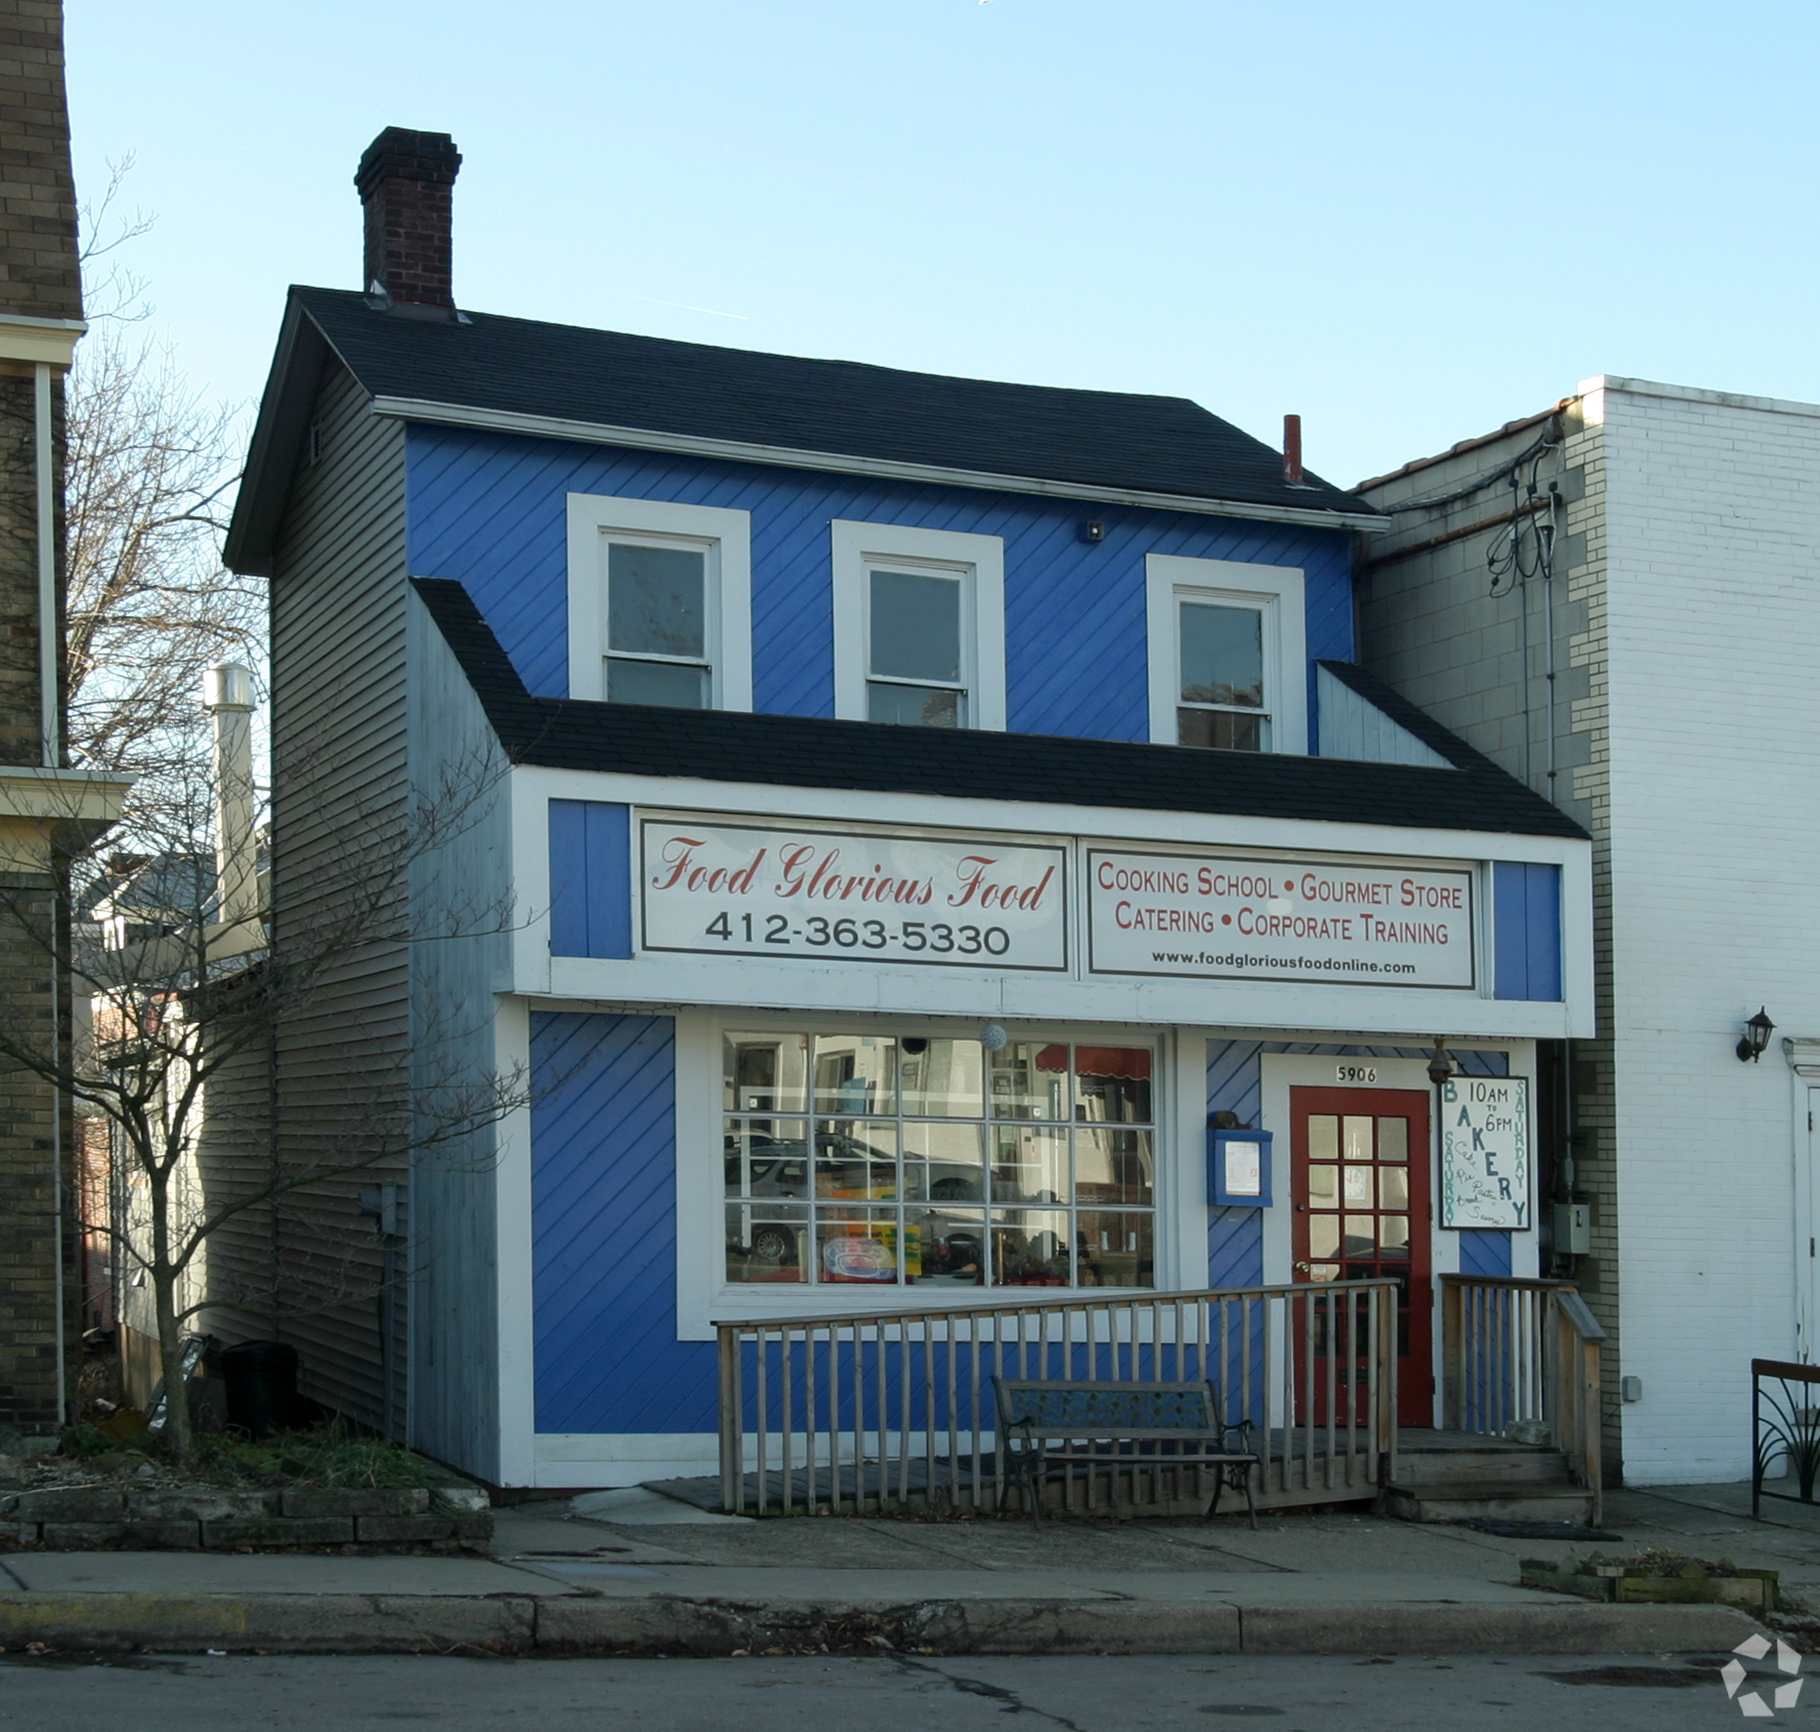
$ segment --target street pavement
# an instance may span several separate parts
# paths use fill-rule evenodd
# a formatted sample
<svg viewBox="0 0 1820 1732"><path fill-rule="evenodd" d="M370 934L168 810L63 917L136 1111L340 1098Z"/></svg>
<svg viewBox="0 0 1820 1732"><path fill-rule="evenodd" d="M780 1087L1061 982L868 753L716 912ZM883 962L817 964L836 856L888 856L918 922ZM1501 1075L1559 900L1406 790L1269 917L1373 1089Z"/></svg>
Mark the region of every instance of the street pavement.
<svg viewBox="0 0 1820 1732"><path fill-rule="evenodd" d="M714 1516L640 1488L501 1508L491 1558L127 1552L0 1553L0 1648L41 1642L54 1649L317 1653L789 1655L889 1651L906 1656L993 1654L1565 1653L1731 1648L1752 1628L1741 1613L1718 1607L1610 1607L1518 1587L1518 1559L1659 1547L1781 1570L1790 1597L1820 1603L1820 1510L1771 1504L1762 1523L1750 1521L1746 1487L1699 1487L1610 1494L1607 1542L1537 1541L1335 1510L1271 1513L1254 1533L1243 1519L1043 1522L806 1517L760 1521Z"/></svg>
<svg viewBox="0 0 1820 1732"><path fill-rule="evenodd" d="M801 1732L804 1727L940 1726L943 1732L1002 1732L1009 1712L1030 1732L1204 1732L1253 1722L1286 1732L1534 1731L1565 1732L1696 1732L1745 1724L1718 1677L1719 1655L1686 1658L1649 1653L1600 1657L1426 1655L1322 1657L777 1658L686 1660L477 1660L434 1658L120 1657L113 1660L0 1658L0 1732L90 1732L101 1726L129 1726L141 1732L382 1732L421 1722L447 1732L729 1732ZM1819 1701L1775 1715L1774 1725L1820 1725Z"/></svg>

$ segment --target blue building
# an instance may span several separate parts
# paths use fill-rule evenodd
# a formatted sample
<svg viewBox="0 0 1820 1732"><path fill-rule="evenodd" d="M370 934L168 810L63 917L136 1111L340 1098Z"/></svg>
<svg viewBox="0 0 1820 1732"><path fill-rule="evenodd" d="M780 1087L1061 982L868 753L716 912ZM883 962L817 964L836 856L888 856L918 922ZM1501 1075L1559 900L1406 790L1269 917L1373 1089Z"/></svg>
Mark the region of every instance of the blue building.
<svg viewBox="0 0 1820 1732"><path fill-rule="evenodd" d="M285 1319L318 1397L501 1485L610 1486L714 1466L717 1320L1012 1302L1030 1289L1187 1291L1392 1274L1400 1284L1403 1423L1434 1423L1437 1276L1536 1272L1538 1051L1591 1030L1589 845L1577 825L1355 666L1354 552L1385 520L1188 400L984 382L729 350L456 310L449 280L450 141L390 130L365 156L366 290L292 289L230 541L231 564L272 582L275 940L335 917L332 864L369 837L419 838L396 919L362 931L274 1052L282 1160L333 1170L384 1113L416 1121L383 1173L410 1274L404 1303L360 1302ZM1440 1035L1463 1075L1511 1082L1503 1164L1447 1161L1427 1069ZM373 1171L324 1178L274 1231L281 1258L363 1258ZM441 1099L526 1077L525 1098L451 1140L422 1131ZM1209 1163L1209 1126L1262 1133Z"/></svg>

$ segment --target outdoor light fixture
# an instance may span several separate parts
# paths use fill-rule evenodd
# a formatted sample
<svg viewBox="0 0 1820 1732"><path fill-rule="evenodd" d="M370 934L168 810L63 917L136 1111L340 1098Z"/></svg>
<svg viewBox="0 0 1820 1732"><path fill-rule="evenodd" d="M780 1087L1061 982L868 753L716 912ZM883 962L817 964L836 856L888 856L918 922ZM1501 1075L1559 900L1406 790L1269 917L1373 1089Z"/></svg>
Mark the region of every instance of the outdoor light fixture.
<svg viewBox="0 0 1820 1732"><path fill-rule="evenodd" d="M1757 1062L1768 1044L1769 1038L1775 1026L1767 1014L1765 1008L1760 1008L1759 1012L1745 1022L1742 1037L1734 1048L1739 1061Z"/></svg>
<svg viewBox="0 0 1820 1732"><path fill-rule="evenodd" d="M983 1025L979 1036L981 1044L987 1052L996 1053L1003 1050L1009 1042L1008 1032L1000 1025L994 1022Z"/></svg>
<svg viewBox="0 0 1820 1732"><path fill-rule="evenodd" d="M1456 1065L1445 1049L1446 1037L1437 1035L1435 1039L1434 1050L1427 1067L1427 1073L1432 1083L1438 1088L1444 1084L1455 1074Z"/></svg>

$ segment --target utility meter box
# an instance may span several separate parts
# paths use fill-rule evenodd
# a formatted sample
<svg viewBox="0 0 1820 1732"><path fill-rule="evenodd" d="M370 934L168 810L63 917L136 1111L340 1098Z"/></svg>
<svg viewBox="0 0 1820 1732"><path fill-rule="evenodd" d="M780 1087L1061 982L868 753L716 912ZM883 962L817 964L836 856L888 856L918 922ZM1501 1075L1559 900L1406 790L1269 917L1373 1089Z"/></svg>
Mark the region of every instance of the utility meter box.
<svg viewBox="0 0 1820 1732"><path fill-rule="evenodd" d="M1559 1203L1554 1206L1553 1219L1553 1249L1557 1255L1586 1255L1591 1253L1591 1205L1583 1203Z"/></svg>

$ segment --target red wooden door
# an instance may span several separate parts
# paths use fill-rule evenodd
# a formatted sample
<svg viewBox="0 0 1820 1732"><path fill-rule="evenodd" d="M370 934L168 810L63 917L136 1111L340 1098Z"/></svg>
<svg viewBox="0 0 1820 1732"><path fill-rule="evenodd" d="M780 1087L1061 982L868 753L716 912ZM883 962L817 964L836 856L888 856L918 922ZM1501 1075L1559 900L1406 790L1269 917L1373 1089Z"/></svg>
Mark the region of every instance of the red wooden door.
<svg viewBox="0 0 1820 1732"><path fill-rule="evenodd" d="M1433 1400L1429 1177L1429 1097L1425 1091L1297 1087L1291 1091L1294 1274L1297 1281L1311 1283L1386 1277L1397 1281L1398 1410L1402 1425L1432 1425ZM1337 1352L1335 1387L1354 1390L1357 1419L1364 1422L1368 1344L1363 1323L1349 1342L1329 1342L1317 1311L1316 1413L1301 1416L1307 1423L1325 1423L1326 1357Z"/></svg>

